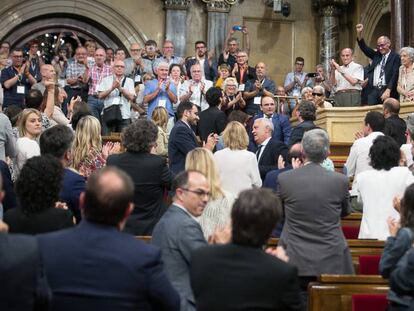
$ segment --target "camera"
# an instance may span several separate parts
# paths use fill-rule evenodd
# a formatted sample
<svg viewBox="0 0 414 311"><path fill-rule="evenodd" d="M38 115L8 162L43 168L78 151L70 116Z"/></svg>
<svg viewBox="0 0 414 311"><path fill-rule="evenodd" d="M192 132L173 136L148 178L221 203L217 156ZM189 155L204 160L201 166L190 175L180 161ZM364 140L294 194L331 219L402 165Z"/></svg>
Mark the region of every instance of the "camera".
<svg viewBox="0 0 414 311"><path fill-rule="evenodd" d="M288 17L290 14L290 3L286 2L285 1L282 5L281 10L281 12L284 17Z"/></svg>
<svg viewBox="0 0 414 311"><path fill-rule="evenodd" d="M232 27L233 31L242 31L243 27L239 25L236 25Z"/></svg>

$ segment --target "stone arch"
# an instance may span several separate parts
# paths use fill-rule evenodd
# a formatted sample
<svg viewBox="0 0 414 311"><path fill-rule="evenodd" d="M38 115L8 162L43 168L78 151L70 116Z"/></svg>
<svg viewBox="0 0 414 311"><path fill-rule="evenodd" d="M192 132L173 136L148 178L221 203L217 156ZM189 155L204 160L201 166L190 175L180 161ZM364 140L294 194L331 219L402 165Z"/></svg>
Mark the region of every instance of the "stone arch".
<svg viewBox="0 0 414 311"><path fill-rule="evenodd" d="M79 31L87 38L92 38L104 45L109 45L114 43L120 46L129 47L130 43L137 42L143 44L147 39L145 33L127 17L113 7L101 2L98 0L61 0L57 1L45 0L32 0L15 3L9 3L3 6L0 10L0 14L3 18L0 22L0 38L11 41L12 45L20 40L27 42L30 38L34 37L40 32L45 30L60 31L60 29L67 29Z"/></svg>

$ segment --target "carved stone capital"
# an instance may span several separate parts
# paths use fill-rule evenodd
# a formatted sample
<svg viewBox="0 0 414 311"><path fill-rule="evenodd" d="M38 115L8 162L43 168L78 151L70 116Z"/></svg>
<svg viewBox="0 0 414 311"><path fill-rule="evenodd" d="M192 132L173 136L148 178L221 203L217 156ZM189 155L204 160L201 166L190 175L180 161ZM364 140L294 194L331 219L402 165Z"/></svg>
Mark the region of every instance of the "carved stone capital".
<svg viewBox="0 0 414 311"><path fill-rule="evenodd" d="M191 2L191 0L163 0L164 2L164 6L166 9L179 10L187 10Z"/></svg>
<svg viewBox="0 0 414 311"><path fill-rule="evenodd" d="M312 4L315 10L317 10L321 16L339 16L348 5L349 4L349 0L313 0Z"/></svg>
<svg viewBox="0 0 414 311"><path fill-rule="evenodd" d="M226 13L230 12L231 6L237 3L239 1L237 0L201 0L207 4L207 11L210 12L219 12Z"/></svg>

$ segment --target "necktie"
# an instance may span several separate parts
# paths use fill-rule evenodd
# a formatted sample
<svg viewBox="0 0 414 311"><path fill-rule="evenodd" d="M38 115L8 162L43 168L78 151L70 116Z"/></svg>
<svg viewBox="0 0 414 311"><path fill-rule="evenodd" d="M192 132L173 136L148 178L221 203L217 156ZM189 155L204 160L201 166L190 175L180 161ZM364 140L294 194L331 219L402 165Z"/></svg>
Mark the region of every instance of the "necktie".
<svg viewBox="0 0 414 311"><path fill-rule="evenodd" d="M263 146L264 145L259 145L258 150L256 152L256 157L259 162L259 158L261 150Z"/></svg>
<svg viewBox="0 0 414 311"><path fill-rule="evenodd" d="M383 54L382 59L380 65L380 73L379 77L378 86L379 87L381 88L384 84L384 80L383 82L384 76L384 71L386 60L386 56L384 55Z"/></svg>

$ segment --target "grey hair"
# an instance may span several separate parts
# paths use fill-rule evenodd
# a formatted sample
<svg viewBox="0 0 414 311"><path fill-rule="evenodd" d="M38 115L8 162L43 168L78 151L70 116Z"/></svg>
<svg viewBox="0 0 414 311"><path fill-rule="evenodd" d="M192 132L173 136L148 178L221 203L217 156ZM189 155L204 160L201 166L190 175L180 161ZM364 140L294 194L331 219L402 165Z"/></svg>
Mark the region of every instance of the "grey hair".
<svg viewBox="0 0 414 311"><path fill-rule="evenodd" d="M157 73L158 68L162 66L165 66L168 70L169 68L169 64L167 62L161 61L163 62L155 63L154 69L153 67L155 73L156 71Z"/></svg>
<svg viewBox="0 0 414 311"><path fill-rule="evenodd" d="M305 93L309 91L312 92L313 91L311 87L304 87L301 91L301 96L304 96Z"/></svg>
<svg viewBox="0 0 414 311"><path fill-rule="evenodd" d="M317 85L312 89L315 90L316 89L321 90L322 94L325 94L325 90L323 86L319 85Z"/></svg>
<svg viewBox="0 0 414 311"><path fill-rule="evenodd" d="M238 87L238 83L236 78L232 77L229 77L225 79L223 85L223 87L224 91L227 87L228 82L233 81L236 86L237 89Z"/></svg>
<svg viewBox="0 0 414 311"><path fill-rule="evenodd" d="M259 120L259 122L263 122L266 128L269 128L271 131L272 134L274 131L274 127L273 123L270 119L266 118L260 118L255 121Z"/></svg>
<svg viewBox="0 0 414 311"><path fill-rule="evenodd" d="M401 53L405 52L409 57L412 63L413 61L414 63L414 48L410 47L411 46L407 46L402 48L401 49L399 53L401 56Z"/></svg>
<svg viewBox="0 0 414 311"><path fill-rule="evenodd" d="M308 160L314 163L321 163L327 158L329 149L329 138L325 130L319 129L314 129L306 132L305 133L302 140L302 147L305 155Z"/></svg>

